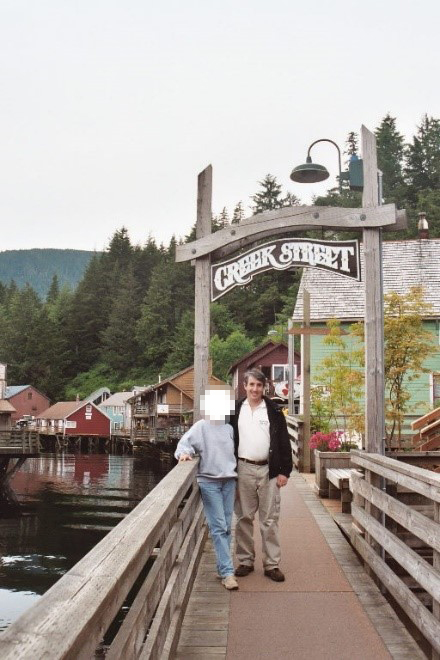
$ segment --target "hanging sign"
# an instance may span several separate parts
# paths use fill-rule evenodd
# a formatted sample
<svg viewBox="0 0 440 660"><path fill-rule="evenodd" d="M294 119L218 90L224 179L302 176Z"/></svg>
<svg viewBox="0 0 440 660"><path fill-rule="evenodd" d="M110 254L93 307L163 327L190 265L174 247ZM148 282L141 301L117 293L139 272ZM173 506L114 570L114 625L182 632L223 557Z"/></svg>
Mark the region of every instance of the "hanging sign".
<svg viewBox="0 0 440 660"><path fill-rule="evenodd" d="M269 243L263 244L221 263L211 265L211 298L213 302L235 287L248 284L255 275L272 269L283 270L294 267L315 267L331 271L360 281L360 258L359 241L355 240L345 241L322 241L313 239L289 238L273 240Z"/></svg>

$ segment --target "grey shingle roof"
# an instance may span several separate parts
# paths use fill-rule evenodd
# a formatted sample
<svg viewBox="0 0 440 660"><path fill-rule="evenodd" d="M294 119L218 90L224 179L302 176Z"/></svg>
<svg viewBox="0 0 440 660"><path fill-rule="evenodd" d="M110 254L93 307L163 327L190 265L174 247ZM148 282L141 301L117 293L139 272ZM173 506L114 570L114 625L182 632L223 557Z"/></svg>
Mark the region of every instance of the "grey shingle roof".
<svg viewBox="0 0 440 660"><path fill-rule="evenodd" d="M98 405L98 408L102 408L114 406L122 406L126 403L129 398L133 396L133 391L123 391L121 392L117 392L112 395L107 399Z"/></svg>
<svg viewBox="0 0 440 660"><path fill-rule="evenodd" d="M399 293L407 292L411 286L420 286L424 288L426 301L432 305L432 318L440 318L440 239L418 239L405 241L383 241L383 271L384 293L393 291ZM324 321L330 318L352 320L364 317L364 285L365 271L361 244L361 276L363 281L358 282L331 272L314 268L304 268L293 317L293 321L302 321L303 307L302 292L304 287L310 292L311 302L311 321Z"/></svg>

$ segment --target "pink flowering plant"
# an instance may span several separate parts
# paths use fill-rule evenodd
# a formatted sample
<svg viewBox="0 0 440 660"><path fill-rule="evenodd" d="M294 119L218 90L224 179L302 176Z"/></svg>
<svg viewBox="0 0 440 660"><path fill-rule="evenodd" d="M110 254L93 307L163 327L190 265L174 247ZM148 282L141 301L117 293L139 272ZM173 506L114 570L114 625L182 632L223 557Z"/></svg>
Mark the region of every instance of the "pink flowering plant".
<svg viewBox="0 0 440 660"><path fill-rule="evenodd" d="M316 449L319 451L324 451L337 452L341 450L341 438L342 432L338 431L334 431L327 433L319 432L315 432L310 438L310 449Z"/></svg>

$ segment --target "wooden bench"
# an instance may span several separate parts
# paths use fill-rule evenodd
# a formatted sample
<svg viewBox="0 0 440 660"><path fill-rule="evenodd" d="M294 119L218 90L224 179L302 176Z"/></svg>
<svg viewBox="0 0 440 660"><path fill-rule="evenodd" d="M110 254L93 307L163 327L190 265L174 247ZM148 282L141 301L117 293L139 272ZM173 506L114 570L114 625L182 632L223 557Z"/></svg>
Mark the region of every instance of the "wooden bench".
<svg viewBox="0 0 440 660"><path fill-rule="evenodd" d="M326 468L326 474L329 484L328 498L341 497L342 513L351 513L351 508L352 494L350 488L350 479L352 472L357 470L350 469Z"/></svg>

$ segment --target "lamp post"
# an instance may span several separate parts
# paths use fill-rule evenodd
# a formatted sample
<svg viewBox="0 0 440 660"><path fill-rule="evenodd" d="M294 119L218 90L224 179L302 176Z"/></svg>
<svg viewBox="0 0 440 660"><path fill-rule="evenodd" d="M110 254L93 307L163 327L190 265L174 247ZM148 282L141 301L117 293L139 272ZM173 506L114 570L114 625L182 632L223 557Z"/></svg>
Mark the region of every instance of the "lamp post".
<svg viewBox="0 0 440 660"><path fill-rule="evenodd" d="M383 349L384 345L383 328L384 322L382 264L382 245L381 228L365 228L363 230L364 268L367 275L365 287L365 341L366 363L365 377L366 385L366 449L371 452L383 454L385 445L384 382L384 358ZM355 157L350 164L348 177L341 172L341 160L340 149L336 143L326 138L314 141L309 147L305 164L295 167L290 176L292 180L301 183L311 183L325 180L330 176L325 166L311 163L310 150L315 144L322 141L330 142L337 148L339 168L339 190L342 191L341 184L342 178L348 178L352 190L362 190L362 201L365 208L380 206L382 201L378 173L375 136L362 125L361 132L363 161Z"/></svg>
<svg viewBox="0 0 440 660"><path fill-rule="evenodd" d="M341 156L341 152L339 146L332 140L327 138L323 138L315 141L310 145L307 152L306 163L296 166L292 171L290 176L291 180L300 183L312 183L324 181L330 176L326 167L317 163L313 163L310 154L310 152L313 146L320 142L328 142L332 144L336 147L338 154L338 163L339 175L338 179L339 187L339 192L342 193L342 179Z"/></svg>

